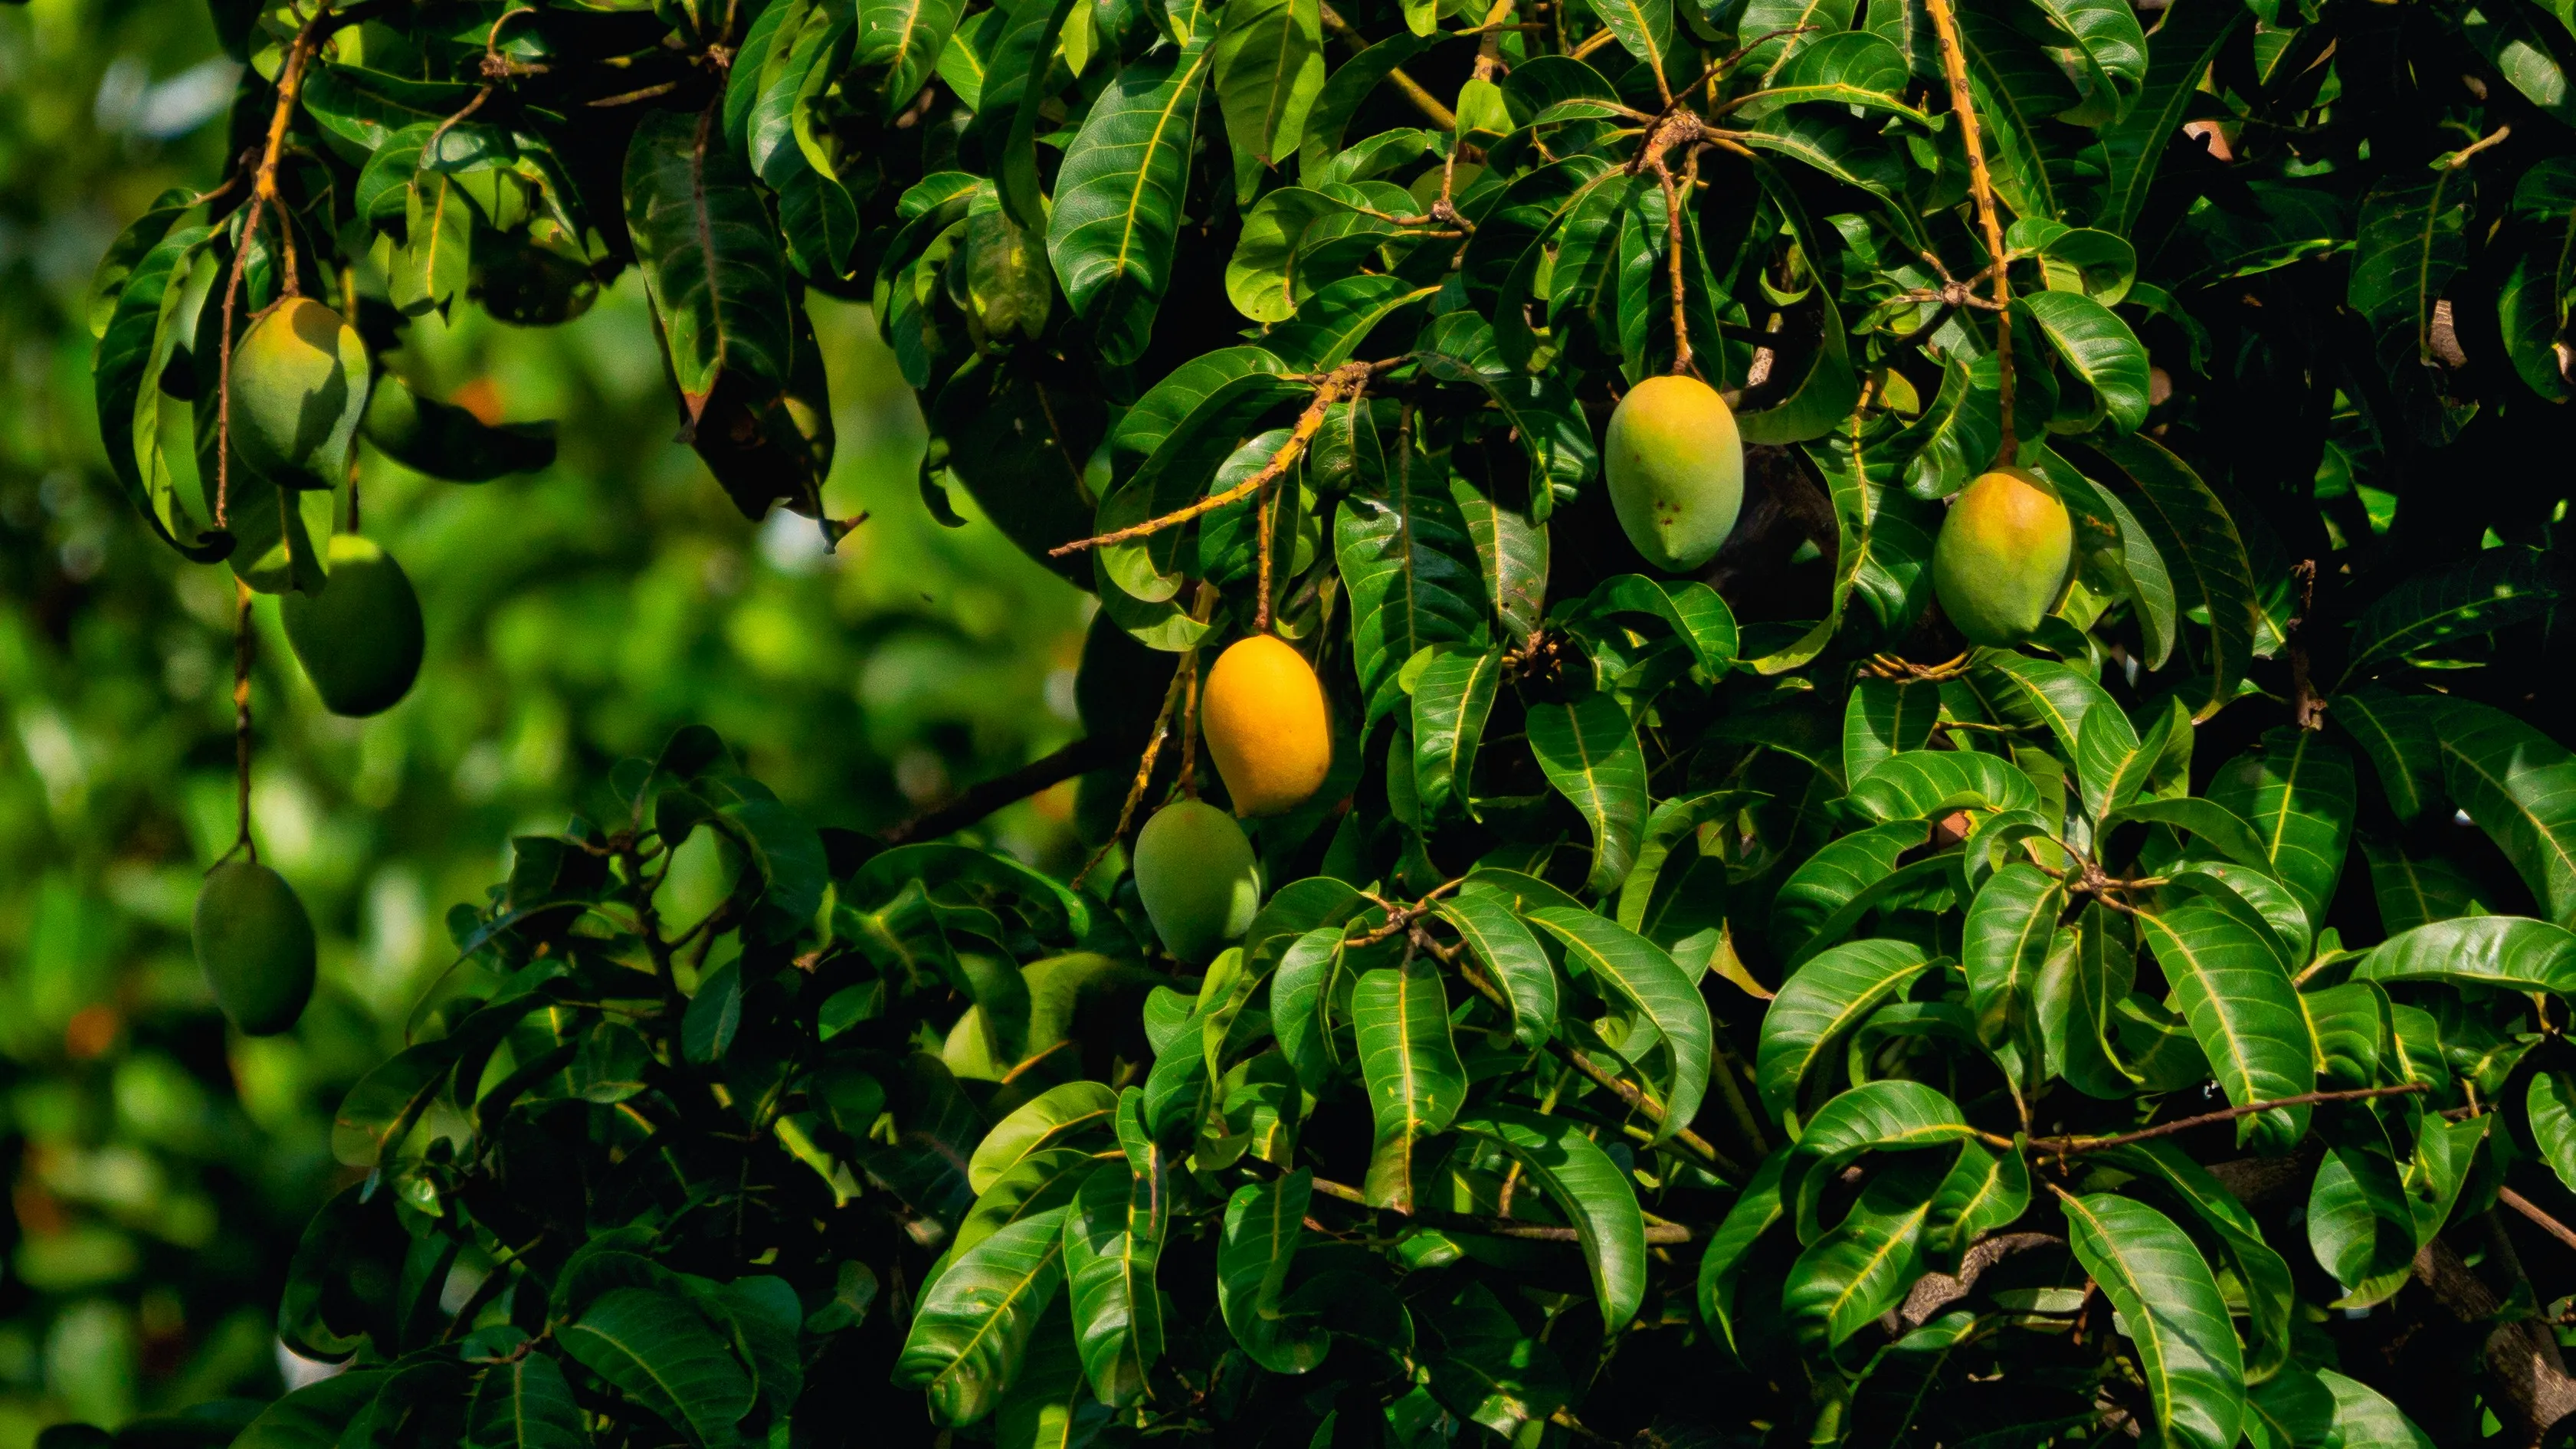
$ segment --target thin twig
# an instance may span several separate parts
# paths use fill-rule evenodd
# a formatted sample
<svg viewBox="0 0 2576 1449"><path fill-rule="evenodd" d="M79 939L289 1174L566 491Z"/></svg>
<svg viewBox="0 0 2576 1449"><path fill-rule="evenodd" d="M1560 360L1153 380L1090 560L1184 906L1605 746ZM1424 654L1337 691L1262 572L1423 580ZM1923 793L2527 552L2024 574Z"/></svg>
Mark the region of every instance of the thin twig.
<svg viewBox="0 0 2576 1449"><path fill-rule="evenodd" d="M2544 1211L2509 1187L2498 1188L2498 1200L2571 1248L2576 1248L2576 1231Z"/></svg>
<svg viewBox="0 0 2576 1449"><path fill-rule="evenodd" d="M1187 686L1186 668L1177 666L1143 750L1139 768L1132 781L1111 836L1096 849L1072 880L1072 887L1078 890L1116 842L1126 837L1135 813L1148 787L1163 741L1167 737L1176 704Z"/></svg>
<svg viewBox="0 0 2576 1449"><path fill-rule="evenodd" d="M1433 122L1436 129L1455 131L1458 119L1455 114L1401 68L1390 69L1387 79L1393 82L1414 106ZM1370 44L1368 39L1327 3L1319 6L1321 23L1356 52L1366 51Z"/></svg>
<svg viewBox="0 0 2576 1449"><path fill-rule="evenodd" d="M1948 0L1924 0L1933 21L1950 90L1953 114L1958 117L1970 170L1971 192L1991 260L1995 308L2000 311L2010 302L2002 231L1974 108L1973 94L1955 15ZM1996 353L1999 373L2000 462L2011 463L2016 453L2013 410L2012 323L2007 311L1998 321Z"/></svg>
<svg viewBox="0 0 2576 1449"><path fill-rule="evenodd" d="M1354 362L1337 367L1318 384L1313 398L1284 443L1263 468L1243 482L1220 493L1208 495L1179 510L1110 533L1072 541L1049 550L1049 557L1058 557L1088 549L1115 545L1171 528L1250 497L1269 486L1297 461L1321 427L1330 405L1362 396L1368 379L1377 364Z"/></svg>
<svg viewBox="0 0 2576 1449"><path fill-rule="evenodd" d="M1087 736L1003 775L976 784L939 805L915 815L879 833L878 838L888 845L935 839L972 824L1011 803L1109 763L1125 743L1107 736Z"/></svg>
<svg viewBox="0 0 2576 1449"><path fill-rule="evenodd" d="M218 866L238 852L256 865L257 849L251 833L251 781L253 720L251 697L251 674L253 658L253 593L246 582L236 578L235 673L234 685L236 777L236 840L218 861Z"/></svg>
<svg viewBox="0 0 2576 1449"><path fill-rule="evenodd" d="M2111 1136L2035 1138L2028 1142L2030 1150L2051 1156L2106 1150L2276 1109L2422 1093L2429 1089L2425 1083L2412 1082L2398 1085L2360 1089L2313 1092L2252 1103L2188 1117L2141 1130Z"/></svg>

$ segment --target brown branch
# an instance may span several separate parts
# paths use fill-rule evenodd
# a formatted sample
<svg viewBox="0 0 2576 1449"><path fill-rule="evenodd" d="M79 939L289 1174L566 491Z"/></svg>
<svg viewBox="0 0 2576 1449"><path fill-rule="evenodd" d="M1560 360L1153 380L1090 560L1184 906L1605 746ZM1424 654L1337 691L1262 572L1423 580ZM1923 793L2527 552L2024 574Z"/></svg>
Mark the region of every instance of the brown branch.
<svg viewBox="0 0 2576 1449"><path fill-rule="evenodd" d="M1996 309L2001 312L2009 301L2002 230L1975 113L1973 95L1955 15L1948 0L1924 0L1934 24L1949 86L1953 114L1958 117L1970 170L1971 192L1989 253ZM2012 329L2008 311L1999 318L1996 351L1999 373L2000 463L2011 463L2016 451L2014 428L2014 378L2011 353Z"/></svg>
<svg viewBox="0 0 2576 1449"><path fill-rule="evenodd" d="M1163 742L1167 738L1176 705L1187 689L1189 668L1192 653L1177 666L1142 752L1140 764L1124 799L1118 820L1109 839L1097 847L1070 883L1078 890L1116 842L1124 838L1151 780Z"/></svg>
<svg viewBox="0 0 2576 1449"><path fill-rule="evenodd" d="M1179 510L1110 533L1072 541L1049 550L1049 557L1059 557L1087 549L1110 546L1172 528L1261 492L1293 466L1322 426L1328 408L1336 402L1360 398L1376 365L1355 361L1343 364L1326 375L1287 439L1264 467L1242 483L1217 494L1209 495Z"/></svg>
<svg viewBox="0 0 2576 1449"><path fill-rule="evenodd" d="M2426 1083L2412 1082L2393 1086L2314 1092L2246 1104L2198 1115L2131 1132L2109 1136L2036 1138L2028 1140L2029 1149L2043 1154L2058 1155L2106 1150L2276 1109L2422 1093L2429 1089Z"/></svg>
<svg viewBox="0 0 2576 1449"><path fill-rule="evenodd" d="M2413 1275L2445 1313L2465 1326L2489 1325L2482 1352L2490 1388L2489 1403L2525 1445L2537 1445L2550 1427L2576 1411L2576 1379L2569 1376L2553 1332L2545 1323L2527 1319L2497 1323L2507 1306L2505 1299L2489 1286L2447 1241L2437 1235L2414 1259ZM2500 1261L2519 1276L2509 1240L2493 1229L2496 1220L2489 1213L2490 1263Z"/></svg>
<svg viewBox="0 0 2576 1449"><path fill-rule="evenodd" d="M888 845L938 838L974 823L1009 804L1112 762L1125 743L1106 736L1086 736L1001 776L979 782L949 800L878 833L878 839Z"/></svg>
<svg viewBox="0 0 2576 1449"><path fill-rule="evenodd" d="M2570 1248L2576 1248L2576 1231L2549 1214L2509 1187L2498 1188L2499 1201L2521 1215Z"/></svg>
<svg viewBox="0 0 2576 1449"><path fill-rule="evenodd" d="M1426 1211L1416 1213L1400 1208L1385 1208L1430 1226L1533 1241L1579 1242L1582 1238L1577 1228L1527 1223L1487 1216ZM1310 1180L1315 1192L1363 1207L1374 1207L1361 1190L1342 1183L1318 1177ZM1691 1241L1691 1230L1682 1224L1658 1222L1645 1226L1645 1241L1651 1244L1676 1244Z"/></svg>

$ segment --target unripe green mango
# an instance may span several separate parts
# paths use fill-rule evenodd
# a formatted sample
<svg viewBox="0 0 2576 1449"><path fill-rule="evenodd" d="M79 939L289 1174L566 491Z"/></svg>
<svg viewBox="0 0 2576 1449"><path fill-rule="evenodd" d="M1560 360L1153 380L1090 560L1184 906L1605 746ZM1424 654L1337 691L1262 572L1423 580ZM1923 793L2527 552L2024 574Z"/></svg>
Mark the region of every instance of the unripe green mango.
<svg viewBox="0 0 2576 1449"><path fill-rule="evenodd" d="M195 953L223 1011L246 1034L260 1036L278 1034L294 1026L311 995L316 975L315 936L307 913L290 887L276 871L254 862L238 861L218 867L206 878L194 907L192 930Z"/></svg>
<svg viewBox="0 0 2576 1449"><path fill-rule="evenodd" d="M357 535L339 534L330 539L328 584L317 594L288 593L281 601L283 620L291 646L328 709L343 716L367 716L386 710L405 695L417 675L424 651L424 623L417 597L401 567L373 541Z"/></svg>
<svg viewBox="0 0 2576 1449"><path fill-rule="evenodd" d="M1743 498L1743 450L1736 423L1725 401L1704 382L1686 376L1658 376L1641 382L1621 399L1606 430L1604 465L1611 501L1622 528L1639 553L1660 570L1683 573L1700 567L1718 552L1736 524Z"/></svg>
<svg viewBox="0 0 2576 1449"><path fill-rule="evenodd" d="M1137 889L1148 916L1168 951L1183 962L1202 963L1247 930L1259 905L1260 891L1256 862L1248 840L1233 818L1217 807L1186 798L1163 808L1147 823L1137 838L1133 861Z"/></svg>
<svg viewBox="0 0 2576 1449"><path fill-rule="evenodd" d="M1945 614L1972 644L2008 648L2031 636L2065 592L2074 559L2071 520L2063 502L2033 475L2017 467L2001 466L1978 477L1953 500L1937 538L1933 560L1935 590Z"/></svg>
<svg viewBox="0 0 2576 1449"><path fill-rule="evenodd" d="M229 423L234 452L244 464L271 481L296 489L330 489L342 482L352 440L366 406L370 373L364 346L355 330L332 308L308 298L288 297L245 331L230 360Z"/></svg>

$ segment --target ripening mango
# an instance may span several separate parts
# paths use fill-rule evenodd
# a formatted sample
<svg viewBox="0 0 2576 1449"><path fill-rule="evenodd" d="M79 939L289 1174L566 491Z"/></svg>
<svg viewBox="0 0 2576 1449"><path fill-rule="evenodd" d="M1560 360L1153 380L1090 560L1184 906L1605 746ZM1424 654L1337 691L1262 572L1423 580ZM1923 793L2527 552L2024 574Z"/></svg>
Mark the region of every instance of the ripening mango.
<svg viewBox="0 0 2576 1449"><path fill-rule="evenodd" d="M244 333L232 356L229 383L231 435L236 456L253 470L285 487L328 490L341 482L351 442L365 407L370 372L362 341L336 310L309 298L290 297L265 314Z"/></svg>
<svg viewBox="0 0 2576 1449"><path fill-rule="evenodd" d="M1209 673L1200 704L1204 738L1238 814L1249 817L1278 815L1304 803L1323 783L1332 762L1331 725L1321 686L1311 666L1296 649L1275 637L1265 634L1248 636L1226 649Z"/></svg>
<svg viewBox="0 0 2576 1449"><path fill-rule="evenodd" d="M1259 905L1260 890L1255 856L1240 826L1221 810L1195 799L1182 799L1163 808L1141 829L1134 849L1133 867L1138 893L1158 936L1172 955L1185 962L1203 962L1247 930Z"/></svg>
<svg viewBox="0 0 2576 1449"><path fill-rule="evenodd" d="M1980 475L1953 500L1936 541L1933 562L1935 589L1944 612L1970 643L2007 648L2031 636L2065 592L2072 566L2073 540L2070 517L2062 501L2032 474L2008 464Z"/></svg>
<svg viewBox="0 0 2576 1449"><path fill-rule="evenodd" d="M311 995L316 973L315 937L309 917L289 885L274 870L254 862L238 861L218 867L206 878L194 907L192 930L195 953L222 1009L245 1034L260 1036L284 1032L296 1022Z"/></svg>
<svg viewBox="0 0 2576 1449"><path fill-rule="evenodd" d="M401 566L372 541L359 535L339 534L330 539L328 584L317 594L287 593L282 600L283 621L291 646L327 707L336 714L359 717L378 713L400 700L414 682L424 653L424 624L419 602Z"/></svg>
<svg viewBox="0 0 2576 1449"><path fill-rule="evenodd" d="M1743 450L1736 423L1725 401L1708 384L1687 376L1658 376L1641 382L1621 399L1607 427L1604 467L1614 511L1632 544L1654 567L1675 573L1696 569L1716 554L1736 525L1743 498Z"/></svg>

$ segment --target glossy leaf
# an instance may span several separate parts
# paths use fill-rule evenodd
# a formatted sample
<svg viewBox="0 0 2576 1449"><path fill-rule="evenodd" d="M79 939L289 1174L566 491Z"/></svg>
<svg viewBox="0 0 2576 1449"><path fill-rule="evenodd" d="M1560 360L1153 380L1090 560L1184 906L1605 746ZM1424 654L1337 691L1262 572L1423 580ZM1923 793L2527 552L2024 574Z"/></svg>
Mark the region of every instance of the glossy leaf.
<svg viewBox="0 0 2576 1449"><path fill-rule="evenodd" d="M2167 912L2140 914L2139 923L2229 1101L2238 1106L2304 1094L2315 1089L2315 1053L2306 1016L2273 948L2249 925L2205 900L2191 900ZM2275 1108L2239 1119L2238 1141L2284 1148L2304 1134L2309 1108Z"/></svg>
<svg viewBox="0 0 2576 1449"><path fill-rule="evenodd" d="M2188 1235L2156 1209L2126 1197L2099 1193L2061 1199L2066 1211L2070 1248L2119 1311L2137 1355L2159 1426L2169 1442L2198 1449L2232 1449L2238 1440L2244 1412L2243 1356L2213 1273Z"/></svg>
<svg viewBox="0 0 2576 1449"><path fill-rule="evenodd" d="M1467 1079L1451 1035L1448 1003L1439 975L1419 960L1400 968L1375 970L1360 975L1354 989L1352 1007L1362 1074L1375 1122L1375 1142L1365 1190L1373 1205L1411 1213L1417 1196L1415 1154L1423 1139L1448 1129L1466 1098Z"/></svg>
<svg viewBox="0 0 2576 1449"><path fill-rule="evenodd" d="M1512 1004L1513 1037L1534 1050L1554 1035L1558 1012L1559 990L1556 971L1543 948L1521 920L1509 895L1488 884L1471 879L1438 907L1440 917L1453 927Z"/></svg>
<svg viewBox="0 0 2576 1449"><path fill-rule="evenodd" d="M1694 1119L1710 1079L1714 1033L1708 1006L1692 980L1663 949L1612 921L1577 908L1560 905L1533 907L1522 905L1526 918L1561 943L1568 957L1652 1023L1661 1036L1669 1059L1669 1074L1654 1085L1666 1114L1651 1140L1662 1141Z"/></svg>
<svg viewBox="0 0 2576 1449"><path fill-rule="evenodd" d="M1929 964L1920 948L1904 942L1884 939L1847 942L1808 961L1785 980L1763 1016L1754 1075L1764 1107L1773 1117L1784 1120L1797 1111L1800 1086L1851 1030L1872 1011L1904 990Z"/></svg>
<svg viewBox="0 0 2576 1449"><path fill-rule="evenodd" d="M1646 1284L1647 1259L1643 1220L1626 1174L1571 1119L1494 1106L1458 1119L1458 1131L1492 1142L1524 1167L1577 1229L1606 1330L1615 1332L1626 1325L1641 1306Z"/></svg>
<svg viewBox="0 0 2576 1449"><path fill-rule="evenodd" d="M943 1423L963 1425L980 1421L993 1410L1064 1277L1063 1228L1068 1209L1059 1207L1019 1220L988 1237L952 1262L920 1300L894 1371L896 1383L927 1390L934 1415Z"/></svg>
<svg viewBox="0 0 2576 1449"><path fill-rule="evenodd" d="M1591 830L1594 849L1586 883L1590 891L1605 894L1615 890L1633 865L1650 809L1645 762L1627 712L1609 694L1589 693L1565 704L1533 703L1527 713L1530 747L1549 783L1576 808Z"/></svg>

